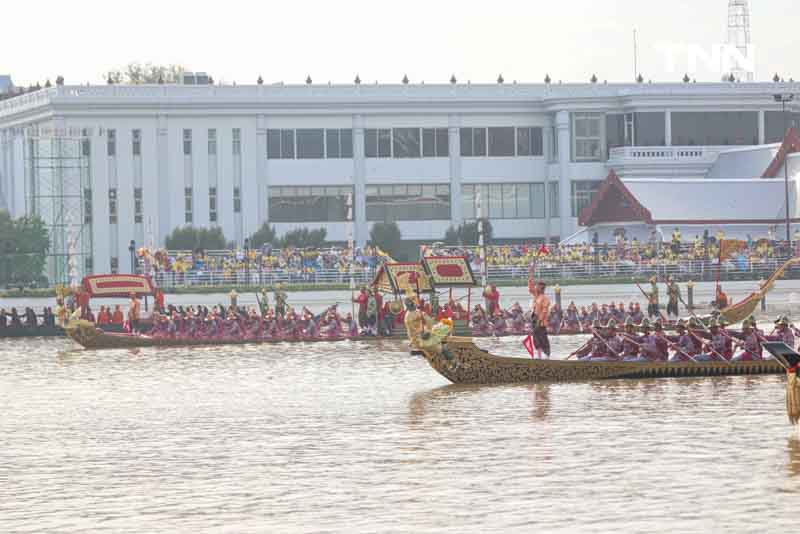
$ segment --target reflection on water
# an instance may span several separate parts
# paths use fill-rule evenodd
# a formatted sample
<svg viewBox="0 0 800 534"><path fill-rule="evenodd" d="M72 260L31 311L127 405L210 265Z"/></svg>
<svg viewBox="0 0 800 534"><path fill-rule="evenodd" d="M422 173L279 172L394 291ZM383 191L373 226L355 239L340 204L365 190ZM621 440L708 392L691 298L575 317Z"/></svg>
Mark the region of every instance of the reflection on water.
<svg viewBox="0 0 800 534"><path fill-rule="evenodd" d="M788 460L788 467L790 475L793 477L800 475L800 436L797 436L789 438L787 447L789 459Z"/></svg>
<svg viewBox="0 0 800 534"><path fill-rule="evenodd" d="M800 488L800 437L786 422L782 376L596 382L544 385L450 386L420 357L410 356L403 342L341 342L325 344L88 351L78 350L67 340L0 341L0 522L3 531L218 531L245 532L344 531L545 532L604 531L783 531L794 527L794 496ZM480 342L494 352L520 356L525 354L518 338ZM582 340L558 337L553 344L567 353Z"/></svg>

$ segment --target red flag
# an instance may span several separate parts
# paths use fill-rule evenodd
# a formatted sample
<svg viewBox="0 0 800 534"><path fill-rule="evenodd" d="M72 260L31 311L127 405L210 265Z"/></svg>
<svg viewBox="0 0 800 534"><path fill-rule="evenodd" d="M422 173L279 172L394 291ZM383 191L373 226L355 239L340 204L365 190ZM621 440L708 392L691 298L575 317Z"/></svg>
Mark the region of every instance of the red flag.
<svg viewBox="0 0 800 534"><path fill-rule="evenodd" d="M529 353L532 358L534 357L534 350L535 348L532 335L529 335L524 339L523 344Z"/></svg>

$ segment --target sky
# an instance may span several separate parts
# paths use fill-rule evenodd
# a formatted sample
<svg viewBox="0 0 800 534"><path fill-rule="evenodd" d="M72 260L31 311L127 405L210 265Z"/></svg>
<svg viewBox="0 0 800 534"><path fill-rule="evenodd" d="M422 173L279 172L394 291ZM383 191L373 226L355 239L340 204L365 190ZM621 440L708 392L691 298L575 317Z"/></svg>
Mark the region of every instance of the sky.
<svg viewBox="0 0 800 534"><path fill-rule="evenodd" d="M67 83L102 83L106 72L134 61L183 65L189 70L209 72L217 82L251 84L261 75L266 82L302 83L309 74L315 83L351 83L358 72L364 83L398 83L407 74L412 83L445 83L454 73L460 82L493 83L501 73L507 82L541 82L547 73L554 81L587 82L595 73L600 81L630 82L634 76L633 30L637 29L639 70L647 81L679 81L690 68L689 49L712 53L713 47L726 41L727 0L481 0L405 0L393 3L377 0L258 0L135 0L39 0L35 2L5 2L0 12L0 73L10 74L16 85L36 84L63 74ZM800 80L800 29L796 0L750 0L757 80L769 80L775 72ZM699 81L719 81L721 74L700 61L689 76ZM673 49L674 69L670 70L666 50Z"/></svg>

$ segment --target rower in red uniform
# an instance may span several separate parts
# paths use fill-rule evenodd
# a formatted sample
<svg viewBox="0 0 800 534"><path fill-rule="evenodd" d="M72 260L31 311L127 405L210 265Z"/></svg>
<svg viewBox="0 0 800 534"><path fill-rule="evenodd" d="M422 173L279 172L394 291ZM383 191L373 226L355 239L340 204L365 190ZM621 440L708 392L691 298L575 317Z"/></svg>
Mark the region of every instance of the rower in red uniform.
<svg viewBox="0 0 800 534"><path fill-rule="evenodd" d="M499 302L500 296L495 284L489 284L484 291L483 295L485 299L486 309L487 314L491 317L498 314L499 310Z"/></svg>

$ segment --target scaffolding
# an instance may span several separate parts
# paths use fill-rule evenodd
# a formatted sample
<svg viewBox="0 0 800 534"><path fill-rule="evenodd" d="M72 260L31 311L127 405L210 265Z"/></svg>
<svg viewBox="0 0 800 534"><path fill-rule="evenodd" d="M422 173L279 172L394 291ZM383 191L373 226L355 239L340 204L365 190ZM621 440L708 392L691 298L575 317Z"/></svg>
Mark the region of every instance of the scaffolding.
<svg viewBox="0 0 800 534"><path fill-rule="evenodd" d="M92 272L92 258L90 150L89 138L85 136L43 136L38 134L25 136L25 187L26 213L31 216L37 216L42 219L49 233L50 245L44 273L50 284L76 285L84 275Z"/></svg>
<svg viewBox="0 0 800 534"><path fill-rule="evenodd" d="M728 13L727 36L727 44L736 48L744 59L750 56L751 34L751 27L750 12L748 0L729 0ZM736 61L736 63L731 70L731 73L737 81L753 82L754 78L754 73L746 68L740 61Z"/></svg>

